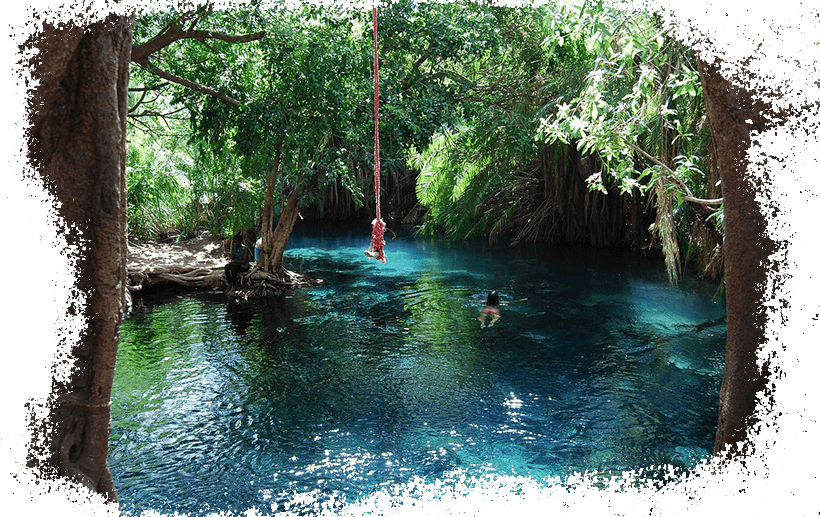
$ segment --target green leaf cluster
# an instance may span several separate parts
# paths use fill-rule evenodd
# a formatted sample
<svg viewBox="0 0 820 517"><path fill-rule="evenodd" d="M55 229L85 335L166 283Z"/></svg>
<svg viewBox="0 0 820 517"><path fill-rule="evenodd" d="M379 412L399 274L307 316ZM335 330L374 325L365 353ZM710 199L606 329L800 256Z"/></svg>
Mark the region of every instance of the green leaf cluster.
<svg viewBox="0 0 820 517"><path fill-rule="evenodd" d="M681 248L685 248L685 257L708 249L703 263L712 263L719 246L722 210L719 198L719 181L709 162L710 131L706 122L702 89L691 51L672 37L658 17L646 12L620 10L600 0L581 4L552 3L514 8L491 8L497 35L492 50L457 69L468 86L462 102L462 121L446 129L432 145L418 153L413 163L419 169L418 198L429 210L420 230L431 235L442 230L453 236L496 235L512 227L511 221L533 219L533 214L522 214L522 203L537 183L525 170L548 149L557 153L561 147L573 147L596 161L601 168L586 179L589 188L606 194L613 188L622 196L646 196L658 214L653 229L662 246L671 282L676 282L682 268ZM536 231L532 225L524 224L525 231Z"/></svg>
<svg viewBox="0 0 820 517"><path fill-rule="evenodd" d="M147 142L148 138L143 134L135 134L132 130L126 159L127 207L128 235L132 238L142 240L150 238L165 238L175 232L192 230L194 226L185 207L189 205L191 200L183 170L187 158L184 153L175 152L175 140L166 135L164 148Z"/></svg>
<svg viewBox="0 0 820 517"><path fill-rule="evenodd" d="M709 160L710 138L698 73L690 50L675 40L654 14L618 9L603 1L528 3L509 8L489 1L427 2L388 0L379 4L380 138L382 175L405 176L408 168L417 173L416 198L427 211L419 231L458 237L511 235L517 241L545 236L544 225L558 217L546 194L559 179L534 171L540 159L565 160L575 148L599 166L586 180L589 189L644 198L657 212L653 229L667 260L670 279L675 281L688 257L698 256L701 263L715 265L722 226L719 179ZM231 35L265 31L265 38L243 43L204 38L180 40L151 55L162 69L237 100L239 107L199 90L166 83L146 70L133 67L132 86L150 94L152 109L166 122L131 123L145 134L174 133L175 151L185 158L168 177L161 160L147 157L170 140L166 137L131 139L141 154L129 169L134 214L153 205L157 221L166 213L166 225L135 215L133 236L170 231L159 227L204 226L222 234L257 225L268 192L276 215L291 192L298 190L300 205L321 205L341 188L358 205L370 209L374 195L373 44L371 9L363 6L259 0L220 11L206 4L192 11L143 12L138 18L134 42L148 41L175 20L197 20L197 28ZM131 102L145 114L145 92ZM168 113L176 113L185 123L169 121Z"/></svg>
<svg viewBox="0 0 820 517"><path fill-rule="evenodd" d="M583 42L556 28L555 5L531 5L516 8L491 6L485 12L494 37L487 40L484 52L460 63L453 71L458 73L466 88L460 100L461 118L458 124L438 133L431 145L412 155L410 163L419 170L417 193L419 202L430 209L420 229L423 234L432 235L442 232L457 238L487 235L494 239L509 228L530 183L526 169L538 155L542 146L535 137L542 117L564 99L578 93L583 76L581 72L590 62L590 55Z"/></svg>
<svg viewBox="0 0 820 517"><path fill-rule="evenodd" d="M194 217L207 222L214 230L235 229L249 222L238 210L259 213L265 193L256 188L270 176L280 202L296 186L314 185L301 199L302 204L321 203L323 192L341 187L358 203L372 198L374 131L373 39L371 10L350 6L281 2L253 3L226 13L203 7L197 27L224 33L244 33L265 29L265 39L237 45L217 40L182 40L154 54L163 69L242 101L238 108L207 94L172 84L163 89L163 103L188 113L190 124L185 130L189 153L196 158L185 173L190 175L191 207ZM426 147L437 132L461 121L469 82L464 76L465 64L492 52L499 38L492 9L487 5L396 0L379 5L379 22L381 169L383 174L404 173L412 150ZM170 22L190 13L172 11L140 15L137 26L136 42L147 41ZM136 67L132 85L149 89L162 81ZM272 172L277 149L282 150L278 171ZM239 205L234 201L246 191L250 192ZM244 184L255 187L239 192L235 189Z"/></svg>

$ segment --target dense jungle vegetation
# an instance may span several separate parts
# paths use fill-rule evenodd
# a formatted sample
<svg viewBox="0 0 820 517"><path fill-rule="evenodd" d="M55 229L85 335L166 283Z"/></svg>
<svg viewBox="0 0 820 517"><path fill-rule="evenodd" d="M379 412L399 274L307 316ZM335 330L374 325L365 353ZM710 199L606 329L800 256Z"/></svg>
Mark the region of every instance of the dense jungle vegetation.
<svg viewBox="0 0 820 517"><path fill-rule="evenodd" d="M504 7L485 1L444 3L391 0L379 3L380 133L383 213L388 225L413 224L421 234L456 238L487 237L493 242L543 242L661 249L671 282L675 283L685 266L715 280L722 276L722 202L698 72L690 49L677 41L654 14L614 9L602 2L558 3ZM265 263L271 271L282 267L282 251L297 219L372 219L374 211L373 169L374 109L372 12L368 6L331 6L253 1L222 11L206 5L192 11L142 12L137 19L132 61L127 171L129 239L186 237L202 228L223 236L252 228L267 238Z"/></svg>

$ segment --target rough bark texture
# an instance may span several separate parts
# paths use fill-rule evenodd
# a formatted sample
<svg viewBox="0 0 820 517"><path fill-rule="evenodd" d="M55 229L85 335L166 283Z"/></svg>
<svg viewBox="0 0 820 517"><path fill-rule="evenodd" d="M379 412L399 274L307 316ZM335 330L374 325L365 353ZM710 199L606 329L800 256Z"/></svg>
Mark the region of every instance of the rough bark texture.
<svg viewBox="0 0 820 517"><path fill-rule="evenodd" d="M800 406L807 402L805 393L793 389L804 381L794 376L785 384L784 361L798 344L785 338L794 330L795 322L789 322L790 286L795 256L788 251L794 249L798 221L785 198L784 185L802 183L796 167L807 139L801 126L816 106L798 104L787 80L763 81L757 57L741 61L741 65L730 67L721 59L699 62L709 121L713 132L725 206L725 260L727 331L725 372L720 394L720 405L713 457L719 470L742 465L756 470L777 468L780 475L788 458L784 452L801 441L806 430L791 427L797 422L787 417L784 404ZM757 472L763 478L776 473Z"/></svg>
<svg viewBox="0 0 820 517"><path fill-rule="evenodd" d="M68 477L116 501L116 493L107 463L111 393L123 306L126 251L125 161L128 72L133 26L132 16L109 15L105 20L86 27L69 24L58 27L45 25L42 33L32 38L27 46L41 50L29 63L33 74L41 82L30 96L29 158L57 203L59 215L64 219L66 240L78 250L75 273L77 290L85 295L85 301L75 300L67 311L85 316L87 325L69 356L74 370L67 383L54 381L49 419L44 426L46 450L32 455L32 464L47 476L54 475Z"/></svg>
<svg viewBox="0 0 820 517"><path fill-rule="evenodd" d="M766 387L768 373L757 365L757 353L765 339L766 308L764 302L768 261L775 248L774 243L765 236L765 220L755 196L760 188L749 173L746 152L750 145L752 132L765 130L767 123L763 115L770 111L752 92L733 83L722 75L719 65L700 62L699 67L705 96L706 108L714 139L717 163L723 183L725 222L724 250L727 317L727 337L724 379L721 387L718 423L714 452L718 453L729 447L729 457L749 451L745 442L750 425L754 424L757 398Z"/></svg>
<svg viewBox="0 0 820 517"><path fill-rule="evenodd" d="M291 194L285 207L282 211L277 225L270 238L270 252L262 259L263 263L262 269L273 274L280 274L283 267L283 254L299 213L299 198L301 194L297 186ZM263 245L267 250L267 244L263 239Z"/></svg>

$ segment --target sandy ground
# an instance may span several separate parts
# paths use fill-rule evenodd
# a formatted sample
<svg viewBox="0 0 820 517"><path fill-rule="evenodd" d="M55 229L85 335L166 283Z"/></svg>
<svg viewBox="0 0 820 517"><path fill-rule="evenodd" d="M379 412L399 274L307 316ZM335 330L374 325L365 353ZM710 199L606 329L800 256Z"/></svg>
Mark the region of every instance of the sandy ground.
<svg viewBox="0 0 820 517"><path fill-rule="evenodd" d="M127 268L128 272L147 272L147 273L177 269L222 267L228 262L226 254L222 252L222 245L221 241L205 233L196 237L181 242L163 243L152 242L133 244L129 243L128 249Z"/></svg>

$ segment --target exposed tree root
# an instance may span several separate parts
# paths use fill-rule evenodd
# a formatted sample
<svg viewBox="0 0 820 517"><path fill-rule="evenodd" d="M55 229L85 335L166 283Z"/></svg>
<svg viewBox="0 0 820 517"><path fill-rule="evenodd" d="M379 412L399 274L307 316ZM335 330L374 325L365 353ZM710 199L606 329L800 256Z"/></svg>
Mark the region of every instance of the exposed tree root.
<svg viewBox="0 0 820 517"><path fill-rule="evenodd" d="M236 300L246 300L278 295L289 288L319 285L325 283L321 279L287 270L283 268L275 275L259 269L252 269L245 273L240 273L236 286L230 286L225 276L224 267L172 267L147 271L128 271L128 291L140 291L144 287L172 283L193 289L201 289L224 290L227 297Z"/></svg>
<svg viewBox="0 0 820 517"><path fill-rule="evenodd" d="M129 292L133 293L141 291L145 288L156 288L161 289L165 286L181 287L194 290L223 291L231 300L248 300L277 295L290 288L322 284L322 280L281 268L274 274L259 269L255 266L249 271L240 274L232 287L225 276L225 246L221 240L205 234L194 239L177 243L162 244L158 243L147 243L130 245L127 272L127 287Z"/></svg>
<svg viewBox="0 0 820 517"><path fill-rule="evenodd" d="M230 286L224 274L224 267L211 267L189 268L169 268L147 271L128 271L128 289L132 292L141 290L145 287L151 287L166 284L174 284L192 289L224 290L227 297L235 301L244 301L278 295L291 288L324 284L324 281L309 275L304 275L282 268L278 274L273 274L257 269L252 269L245 273L240 274L236 285Z"/></svg>
<svg viewBox="0 0 820 517"><path fill-rule="evenodd" d="M171 267L141 271L128 270L128 289L133 292L138 291L146 287L166 283L173 283L193 289L228 289L228 283L225 277L223 267Z"/></svg>
<svg viewBox="0 0 820 517"><path fill-rule="evenodd" d="M226 295L229 299L239 302L279 295L286 290L291 288L318 285L325 283L324 281L315 277L290 271L281 267L277 274L273 274L257 269L252 269L248 272L239 275L237 285L228 288Z"/></svg>

